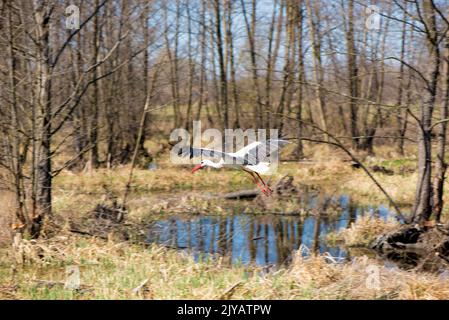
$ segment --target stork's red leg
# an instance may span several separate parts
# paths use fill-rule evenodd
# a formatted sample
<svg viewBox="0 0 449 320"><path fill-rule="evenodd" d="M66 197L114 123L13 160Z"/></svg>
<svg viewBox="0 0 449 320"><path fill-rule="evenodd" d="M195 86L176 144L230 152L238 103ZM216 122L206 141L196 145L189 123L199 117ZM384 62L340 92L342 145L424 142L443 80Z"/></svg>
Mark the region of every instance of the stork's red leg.
<svg viewBox="0 0 449 320"><path fill-rule="evenodd" d="M244 171L251 175L251 176L256 184L257 184L258 188L267 196L269 196L269 194L267 192L266 188L262 187L259 182L258 180L252 171L248 171L244 169L241 169Z"/></svg>
<svg viewBox="0 0 449 320"><path fill-rule="evenodd" d="M266 188L261 186L257 178L256 177L252 172L248 172L253 178L255 183L256 183L259 189L267 196L269 196L269 195L266 190Z"/></svg>
<svg viewBox="0 0 449 320"><path fill-rule="evenodd" d="M270 195L272 193L272 189L269 188L269 187L262 178L257 172L255 172L256 174L262 182L265 188L266 188L266 193L267 191Z"/></svg>

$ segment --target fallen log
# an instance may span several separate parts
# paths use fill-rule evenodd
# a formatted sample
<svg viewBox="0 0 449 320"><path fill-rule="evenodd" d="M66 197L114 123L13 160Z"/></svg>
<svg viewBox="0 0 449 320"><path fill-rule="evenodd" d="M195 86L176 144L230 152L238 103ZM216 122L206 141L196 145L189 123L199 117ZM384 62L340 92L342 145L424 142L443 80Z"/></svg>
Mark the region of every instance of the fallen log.
<svg viewBox="0 0 449 320"><path fill-rule="evenodd" d="M297 191L295 186L293 184L293 176L286 175L279 179L273 188L274 192L279 195L285 194L289 194ZM256 189L252 189L250 190L243 190L235 192L228 193L223 196L225 199L234 200L247 199L251 199L255 198L260 194L260 190Z"/></svg>
<svg viewBox="0 0 449 320"><path fill-rule="evenodd" d="M407 244L416 244L418 240L420 235L421 235L423 231L415 227L407 227L388 234L383 235L379 237L370 244L371 248L380 252L381 252L385 249L399 249L403 248Z"/></svg>
<svg viewBox="0 0 449 320"><path fill-rule="evenodd" d="M396 242L392 247L396 249L397 248L398 248L405 251L416 252L424 252L428 249L427 248L425 245L416 243L406 243Z"/></svg>
<svg viewBox="0 0 449 320"><path fill-rule="evenodd" d="M225 199L232 200L248 199L252 199L256 197L260 194L260 190L242 190L240 191L228 193L223 196Z"/></svg>

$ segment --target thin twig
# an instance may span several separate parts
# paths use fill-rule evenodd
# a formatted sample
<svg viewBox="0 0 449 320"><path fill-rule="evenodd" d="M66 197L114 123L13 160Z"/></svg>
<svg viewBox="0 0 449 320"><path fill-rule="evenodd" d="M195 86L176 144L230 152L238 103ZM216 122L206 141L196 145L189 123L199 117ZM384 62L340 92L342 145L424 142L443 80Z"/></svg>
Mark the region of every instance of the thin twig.
<svg viewBox="0 0 449 320"><path fill-rule="evenodd" d="M381 191L385 196L393 207L397 213L397 214L401 220L406 221L404 217L396 203L381 185L375 178L363 163L354 156L352 152L341 143L338 138L333 135L327 131L312 123L301 120L294 118L292 118L282 114L274 114L282 117L298 121L306 125L308 125L326 135L333 140L319 140L304 138L299 139L318 143L324 143L328 144L333 145L341 149L350 157L352 161L356 162L365 172L368 176L375 184Z"/></svg>

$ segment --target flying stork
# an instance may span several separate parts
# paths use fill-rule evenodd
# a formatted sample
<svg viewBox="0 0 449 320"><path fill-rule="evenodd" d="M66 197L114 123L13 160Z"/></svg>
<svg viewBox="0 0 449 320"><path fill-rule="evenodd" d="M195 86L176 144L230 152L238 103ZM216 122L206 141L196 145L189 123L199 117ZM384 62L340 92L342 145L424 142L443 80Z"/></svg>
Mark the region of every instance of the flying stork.
<svg viewBox="0 0 449 320"><path fill-rule="evenodd" d="M211 149L201 148L195 148L191 147L186 150L180 149L178 155L192 158L200 156L219 159L218 163L204 158L198 165L193 168L192 173L193 173L205 167L211 167L217 169L228 167L246 172L250 174L257 186L266 196L270 196L272 191L260 175L270 174L270 168L272 156L290 142L286 140L274 139L270 139L263 142L259 141L253 142L242 148L236 152L224 152Z"/></svg>

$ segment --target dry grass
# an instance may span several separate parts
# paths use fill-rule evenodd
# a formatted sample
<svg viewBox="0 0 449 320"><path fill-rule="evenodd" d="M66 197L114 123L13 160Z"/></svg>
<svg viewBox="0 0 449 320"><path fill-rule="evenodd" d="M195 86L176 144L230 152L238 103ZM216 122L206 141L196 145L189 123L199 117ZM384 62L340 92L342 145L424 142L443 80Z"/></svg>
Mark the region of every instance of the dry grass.
<svg viewBox="0 0 449 320"><path fill-rule="evenodd" d="M385 268L379 261L365 257L357 258L348 264L333 264L325 257L302 258L298 252L291 267L264 274L258 267L230 266L230 262L223 258L197 263L190 256L154 245L147 247L111 240L107 241L68 234L62 232L52 238L35 242L24 242L24 253L28 261L15 272L10 269L13 258L11 249L0 249L0 297L24 299L216 299L224 297L234 299L449 299L449 284L447 280L434 274L420 273ZM136 220L180 210L198 213L223 210L221 206L212 200L212 195L253 187L251 179L241 172L229 170L223 171L211 170L190 174L191 166L175 167L162 158L159 162L160 171L136 170L132 193L129 204L131 210L128 218ZM352 199L363 204L386 203L384 196L361 170L351 168L344 155L324 147L306 149L307 155L314 159L314 163L283 163L273 180L287 174L293 175L296 182L317 186L328 192L350 194ZM106 192L120 196L125 186L129 168L125 166L110 170L102 169L89 174L75 174L65 171L55 180L54 205L56 214L65 219L82 216L96 205ZM374 174L395 200L409 205L413 199L415 175L412 170L401 170L415 165L412 159L385 160L392 156L391 148L379 149L379 158L365 158L369 165L381 165L395 171L395 175L389 176L378 173ZM336 236L350 245L362 245L368 243L372 238L397 226L391 222L361 219L347 230ZM80 266L83 291L64 290L61 284L65 281L65 270L68 265ZM379 268L380 280L379 289L371 289L367 284L367 269L370 265ZM5 236L2 231L8 220L3 212L0 216L0 238ZM135 294L132 289L140 284L147 279L144 290ZM43 285L38 280L54 281L54 286ZM238 283L234 291L228 291Z"/></svg>
<svg viewBox="0 0 449 320"><path fill-rule="evenodd" d="M337 233L332 233L327 236L327 240L330 242L344 242L346 246L359 247L363 247L367 246L378 236L392 231L398 228L399 224L396 220L392 219L385 220L381 218L367 217L358 218L356 222L351 223L350 227L342 230Z"/></svg>
<svg viewBox="0 0 449 320"><path fill-rule="evenodd" d="M330 193L336 192L341 194L346 193L351 195L351 198L362 204L371 204L380 202L387 203L385 196L374 184L372 180L360 169L353 169L348 162L344 162L340 160L330 160L332 161L307 163L302 164L287 163L280 167L282 171L293 175L296 181L310 185L314 185ZM375 177L397 203L404 205L410 205L413 200L415 189L415 183L417 176L415 173L397 174L391 176L380 173L372 173ZM373 160L369 165L369 167L382 162ZM387 169L392 167L386 165Z"/></svg>
<svg viewBox="0 0 449 320"><path fill-rule="evenodd" d="M356 169L351 167L350 159L340 150L323 146L316 145L306 147L306 156L312 162L296 163L286 163L280 166L281 172L289 173L295 176L296 181L317 186L331 193L350 193L351 198L362 204L371 204L380 202L387 203L387 199L362 169ZM393 171L394 175L372 172L374 176L398 204L408 206L413 202L417 177L416 170L416 159L413 155L415 151L412 147L407 147L406 156L400 157L391 146L380 146L375 149L376 157L361 153L356 156L369 168L377 165Z"/></svg>
<svg viewBox="0 0 449 320"><path fill-rule="evenodd" d="M418 273L388 268L378 264L378 261L364 257L355 258L352 263L342 264L330 264L325 261L326 257L314 257L306 260L298 255L292 268L289 272L289 276L295 278L299 286L309 288L310 298L317 299L449 299L449 284L443 277L439 277L432 274ZM373 274L380 277L371 278Z"/></svg>
<svg viewBox="0 0 449 320"><path fill-rule="evenodd" d="M449 299L449 283L443 278L431 274L411 272L385 268L376 261L365 257L355 259L352 263L342 264L329 263L326 257L317 257L303 258L298 251L291 267L268 273L263 273L258 268L230 267L228 261L220 258L213 261L196 262L190 257L178 252L157 246L146 248L139 246L95 239L67 236L61 238L24 244L27 253L33 260L30 264L18 269L13 278L9 264L10 256L2 254L0 260L0 289L11 288L6 292L8 296L17 299L216 299L220 298L243 299ZM65 290L62 285L65 280L65 268L69 265L76 265L80 267L82 291ZM378 287L370 286L368 268L378 268L379 277ZM145 286L138 293L132 291L146 280ZM38 258L32 251L38 251L42 258ZM228 290L238 284L232 292Z"/></svg>
<svg viewBox="0 0 449 320"><path fill-rule="evenodd" d="M251 178L245 173L234 170L219 170L209 169L201 170L194 174L190 173L191 166L176 166L161 160L160 169L153 171L136 169L134 177L135 179L132 188L135 199L141 196L154 199L154 195L161 195L168 200L175 195L177 199L189 197L195 197L195 193L204 197L245 189L255 188ZM322 161L318 160L310 163L299 163L289 162L281 163L278 171L275 175L266 177L268 181L276 181L286 174L292 175L297 183L316 186L328 193L337 194L350 194L352 199L361 204L388 203L384 195L373 183L361 169L353 169L348 162L337 157L332 160ZM89 174L64 172L55 180L56 209L71 208L70 203L80 203L80 199L92 198L98 200L105 192L105 186L110 192L120 195L123 191L128 175L128 167L124 166L111 170L101 169ZM379 173L373 173L377 179L397 203L407 206L412 204L415 188L416 173L411 172L390 176ZM402 165L395 162L389 163L381 158L377 160L372 159L369 165L381 164L387 168L399 171ZM82 206L89 201L82 201Z"/></svg>
<svg viewBox="0 0 449 320"><path fill-rule="evenodd" d="M0 247L7 244L11 242L10 228L12 221L12 214L13 210L12 205L12 199L10 195L5 191L0 191L0 201L2 208L0 215Z"/></svg>
<svg viewBox="0 0 449 320"><path fill-rule="evenodd" d="M147 193L152 192L179 192L195 190L210 191L218 191L223 192L236 190L240 187L253 187L252 181L249 176L241 172L233 170L222 170L204 169L194 174L191 173L192 166L178 166L163 162L159 164L160 169L155 171L136 169L133 182L133 191L138 193L143 192ZM110 170L104 169L100 169L88 174L77 173L76 174L66 171L56 179L56 184L63 190L71 191L75 189L78 193L91 194L104 192L104 186L107 186L110 191L123 192L129 173L129 166L122 166Z"/></svg>

